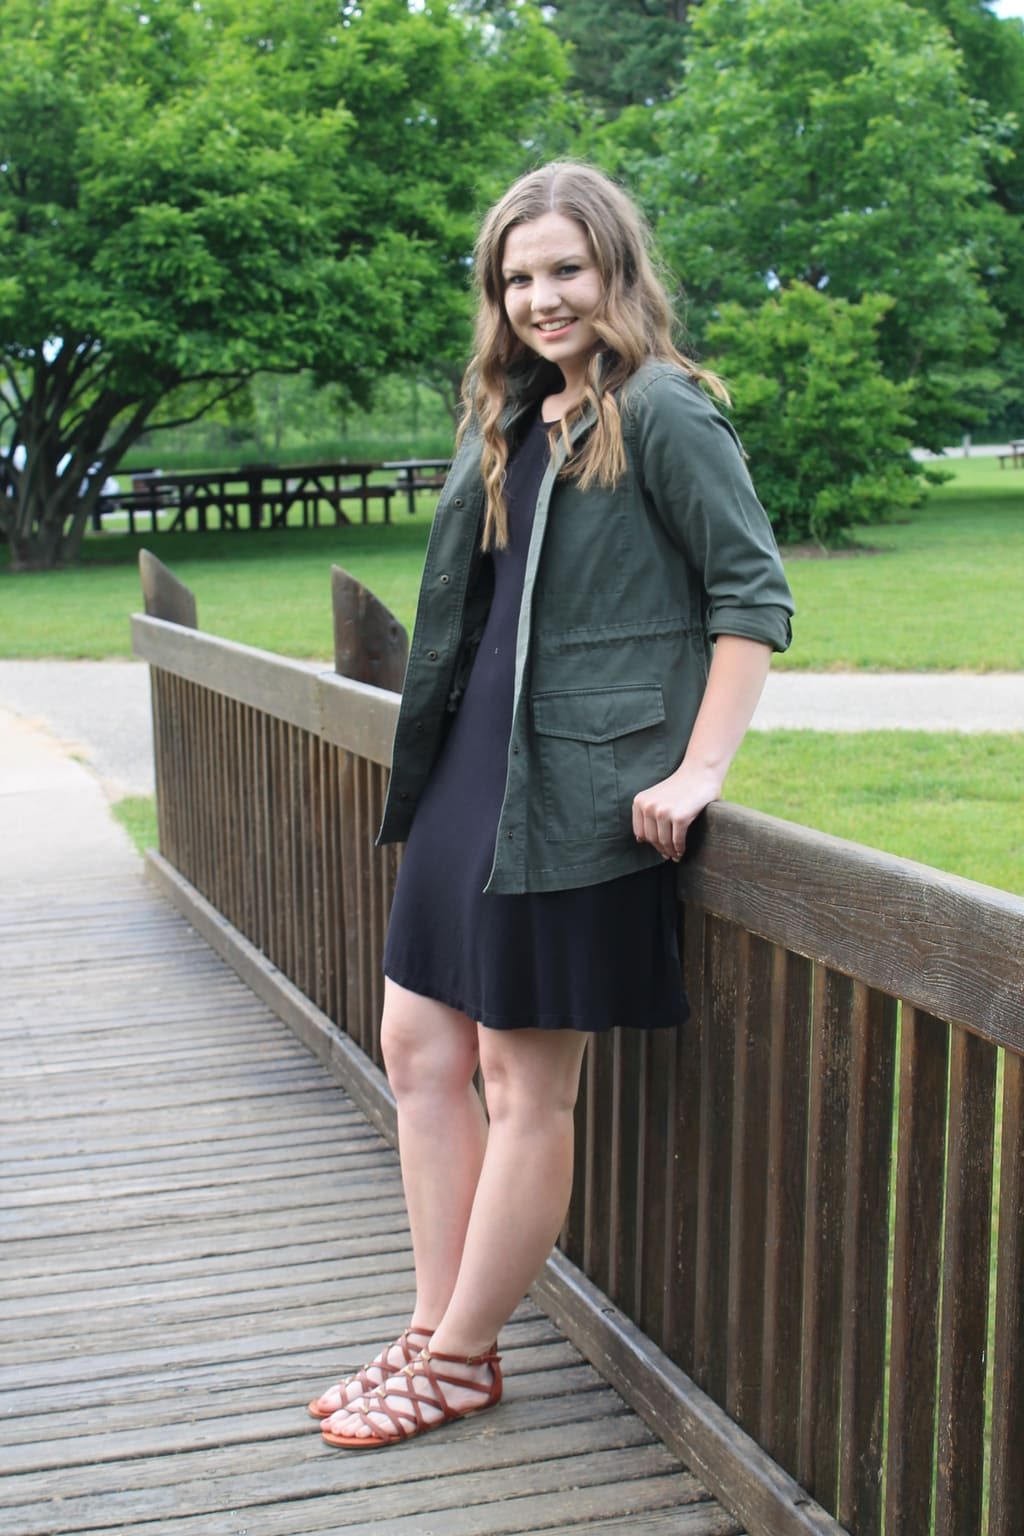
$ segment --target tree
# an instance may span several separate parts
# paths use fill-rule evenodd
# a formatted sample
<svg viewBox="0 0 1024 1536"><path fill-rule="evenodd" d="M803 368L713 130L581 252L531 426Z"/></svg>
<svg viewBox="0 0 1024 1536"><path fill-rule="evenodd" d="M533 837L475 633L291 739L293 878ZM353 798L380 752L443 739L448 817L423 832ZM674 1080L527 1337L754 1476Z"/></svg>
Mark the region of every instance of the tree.
<svg viewBox="0 0 1024 1536"><path fill-rule="evenodd" d="M14 569L73 560L104 476L142 432L196 418L261 371L311 368L359 400L384 370L415 365L447 366L468 340L466 278L477 209L529 159L519 130L565 78L557 44L533 10L525 7L497 49L486 29L435 0L413 9L403 0L307 0L301 7L254 0L5 0L0 23L0 432L11 451L0 514Z"/></svg>
<svg viewBox="0 0 1024 1536"><path fill-rule="evenodd" d="M989 428L999 436L1017 436L1024 425L1021 402L1024 397L1024 159L1024 26L1019 18L998 19L983 0L911 0L945 25L961 54L965 84L971 97L983 103L999 125L999 152L986 166L996 208L1008 216L998 219L993 242L999 250L999 259L983 273L987 291L1004 321L994 361L1003 379L1001 388L992 394L987 414Z"/></svg>
<svg viewBox="0 0 1024 1536"><path fill-rule="evenodd" d="M1001 211L991 200L985 164L999 153L998 130L964 92L958 54L947 34L926 14L899 0L704 0L693 18L684 86L674 99L650 113L627 112L604 134L610 160L641 190L671 264L686 282L698 338L723 302L757 308L771 288L799 283L854 301L874 291L894 300L879 328L879 354L890 379L914 383L910 403L918 440L936 446L952 430L978 416L995 379L987 364L1000 323L986 289L985 274L999 263Z"/></svg>
<svg viewBox="0 0 1024 1536"><path fill-rule="evenodd" d="M545 7L557 35L571 47L572 83L598 109L614 113L625 107L664 99L677 85L682 72L688 14L700 0L557 0Z"/></svg>
<svg viewBox="0 0 1024 1536"><path fill-rule="evenodd" d="M883 521L895 510L919 504L923 495L919 470L909 453L908 384L897 385L883 375L877 352L878 330L892 301L873 295L854 303L829 297L804 284L796 284L763 301L755 310L727 303L708 331L713 367L725 376L736 400L735 419L759 490L780 541L790 543L811 539L823 546L843 543L849 526Z"/></svg>

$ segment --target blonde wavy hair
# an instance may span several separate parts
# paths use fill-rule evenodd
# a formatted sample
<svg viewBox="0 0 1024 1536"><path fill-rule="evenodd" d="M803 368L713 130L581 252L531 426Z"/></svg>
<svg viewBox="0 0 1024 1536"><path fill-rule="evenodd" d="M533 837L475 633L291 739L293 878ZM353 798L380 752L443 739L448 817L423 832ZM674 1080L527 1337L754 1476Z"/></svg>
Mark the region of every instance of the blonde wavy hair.
<svg viewBox="0 0 1024 1536"><path fill-rule="evenodd" d="M567 447L570 428L588 404L595 411L595 425L578 450L568 458L562 472L576 479L581 487L615 485L626 467L617 391L647 359L674 362L723 401L729 399L721 380L681 353L672 341L673 310L650 253L650 235L642 216L627 194L600 171L583 163L557 160L521 177L486 214L475 248L475 278L478 296L474 351L462 385L464 409L459 441L473 419L482 433L481 466L486 492L483 548L508 546L508 520L504 489L508 445L500 424L509 396L509 374L537 356L517 338L507 318L502 267L509 230L553 211L575 221L585 230L604 293L590 320L602 343L588 363L582 398L561 424Z"/></svg>

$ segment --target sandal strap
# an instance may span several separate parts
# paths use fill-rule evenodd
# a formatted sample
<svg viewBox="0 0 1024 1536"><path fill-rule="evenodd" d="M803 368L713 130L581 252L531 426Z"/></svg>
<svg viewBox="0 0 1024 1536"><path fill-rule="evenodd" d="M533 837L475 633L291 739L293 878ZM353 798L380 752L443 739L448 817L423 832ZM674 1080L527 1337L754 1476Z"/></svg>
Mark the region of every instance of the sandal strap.
<svg viewBox="0 0 1024 1536"><path fill-rule="evenodd" d="M478 1356L465 1356L431 1352L425 1349L395 1375L407 1378L404 1385L391 1376L386 1383L352 1404L350 1409L376 1437L396 1440L410 1438L425 1429L438 1427L477 1411L473 1408L454 1410L448 1405L443 1389L444 1385L471 1390L488 1400L479 1407L485 1407L498 1400L501 1390L500 1357L493 1348ZM461 1376L433 1370L433 1361L467 1365L487 1364L491 1370L491 1383L486 1386ZM382 1436L380 1426L372 1421L372 1414L387 1417L395 1433ZM440 1413L440 1418L427 1418L422 1411L425 1406ZM409 1406L392 1407L389 1399L403 1399ZM417 1387L415 1377L426 1379L426 1391Z"/></svg>
<svg viewBox="0 0 1024 1536"><path fill-rule="evenodd" d="M353 1383L358 1383L365 1396L373 1393L383 1383L374 1378L371 1372L379 1373L383 1381L399 1372L421 1352L423 1346L411 1342L412 1334L429 1341L434 1331L411 1323L391 1344L386 1345L380 1354L386 1356L395 1348L401 1351L403 1362L399 1367L390 1366L378 1357L347 1374L331 1387L325 1390L321 1397L327 1396L329 1392L343 1389Z"/></svg>

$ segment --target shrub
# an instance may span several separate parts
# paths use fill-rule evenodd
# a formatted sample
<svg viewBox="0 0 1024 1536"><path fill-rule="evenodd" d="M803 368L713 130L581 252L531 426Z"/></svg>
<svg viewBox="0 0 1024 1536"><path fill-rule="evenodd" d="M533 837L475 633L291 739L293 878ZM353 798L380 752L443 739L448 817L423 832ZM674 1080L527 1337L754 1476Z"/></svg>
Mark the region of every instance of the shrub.
<svg viewBox="0 0 1024 1536"><path fill-rule="evenodd" d="M725 303L709 329L710 365L724 376L734 400L733 414L759 492L782 544L812 539L824 547L848 542L852 525L877 523L923 500L925 475L910 454L908 399L912 385L895 383L884 376L877 352L877 329L892 303L885 295L868 294L857 302L833 299L803 283L776 292L755 310Z"/></svg>

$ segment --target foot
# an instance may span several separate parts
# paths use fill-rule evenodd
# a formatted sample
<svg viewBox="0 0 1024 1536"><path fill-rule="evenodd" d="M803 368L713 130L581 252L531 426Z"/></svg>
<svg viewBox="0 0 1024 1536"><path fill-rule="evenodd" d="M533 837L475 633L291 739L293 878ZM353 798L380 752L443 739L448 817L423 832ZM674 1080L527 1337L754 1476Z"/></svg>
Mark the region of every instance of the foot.
<svg viewBox="0 0 1024 1536"><path fill-rule="evenodd" d="M463 1357L423 1351L400 1372L388 1378L378 1389L326 1418L321 1433L328 1444L350 1449L367 1449L398 1443L441 1425L497 1405L503 1392L499 1358L493 1349L478 1357Z"/></svg>
<svg viewBox="0 0 1024 1536"><path fill-rule="evenodd" d="M403 1332L395 1342L384 1349L370 1362L353 1374L337 1383L307 1405L309 1414L318 1419L325 1419L383 1385L388 1378L408 1365L429 1342L433 1331L413 1324Z"/></svg>

